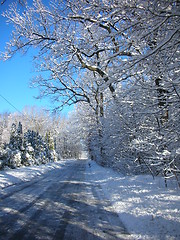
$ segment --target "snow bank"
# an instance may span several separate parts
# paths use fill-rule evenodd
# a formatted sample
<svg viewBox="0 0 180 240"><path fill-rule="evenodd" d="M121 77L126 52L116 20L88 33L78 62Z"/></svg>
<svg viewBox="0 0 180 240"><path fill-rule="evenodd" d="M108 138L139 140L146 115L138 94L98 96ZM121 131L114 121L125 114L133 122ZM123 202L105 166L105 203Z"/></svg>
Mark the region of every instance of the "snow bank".
<svg viewBox="0 0 180 240"><path fill-rule="evenodd" d="M115 210L119 215L120 218L132 235L133 239L164 240L171 240L180 239L180 191L175 182L171 181L166 189L165 187L163 178L157 178L153 180L152 176L147 175L133 176L124 176L116 172L111 169L100 167L96 163L91 161L91 167L87 166L87 180L92 182L92 184L99 184L102 188L106 196L112 203Z"/></svg>
<svg viewBox="0 0 180 240"><path fill-rule="evenodd" d="M36 177L37 177L45 173L54 169L61 168L65 163L65 161L60 161L58 162L49 163L47 164L38 166L24 167L19 168L15 169L9 169L4 171L0 171L0 189L3 188L13 185L17 184L23 181L29 181Z"/></svg>

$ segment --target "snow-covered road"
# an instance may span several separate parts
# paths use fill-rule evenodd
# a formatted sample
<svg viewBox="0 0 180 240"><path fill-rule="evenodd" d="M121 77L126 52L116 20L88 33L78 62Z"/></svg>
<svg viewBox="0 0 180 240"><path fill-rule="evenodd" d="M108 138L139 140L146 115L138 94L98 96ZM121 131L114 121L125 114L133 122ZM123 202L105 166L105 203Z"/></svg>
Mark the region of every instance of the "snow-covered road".
<svg viewBox="0 0 180 240"><path fill-rule="evenodd" d="M87 181L86 170L86 161L80 160L75 160L73 161L68 161L64 164L62 164L43 174L38 177L33 177L30 181L20 182L16 181L16 184L3 187L0 192L0 239L3 240L12 239L16 240L25 239L54 239L79 240L126 239L130 239L130 236L118 216L114 211L110 203L106 198L102 190L100 185Z"/></svg>

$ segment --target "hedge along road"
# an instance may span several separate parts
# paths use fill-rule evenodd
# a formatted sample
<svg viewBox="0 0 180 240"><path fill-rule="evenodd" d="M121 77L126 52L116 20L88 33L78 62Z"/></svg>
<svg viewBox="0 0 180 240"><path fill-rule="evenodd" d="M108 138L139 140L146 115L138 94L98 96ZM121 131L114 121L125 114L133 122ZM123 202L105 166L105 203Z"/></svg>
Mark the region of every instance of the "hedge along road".
<svg viewBox="0 0 180 240"><path fill-rule="evenodd" d="M109 202L105 197L100 186L95 183L87 181L88 177L85 175L91 173L86 171L87 164L85 160L75 160L67 162L62 168L53 170L34 180L9 187L1 192L0 205L0 239L5 240L9 239L16 240L27 239L31 240L35 239L50 240L50 239L57 240L100 240L105 239L109 240L118 239L131 239L123 224L120 220L118 216L113 210Z"/></svg>

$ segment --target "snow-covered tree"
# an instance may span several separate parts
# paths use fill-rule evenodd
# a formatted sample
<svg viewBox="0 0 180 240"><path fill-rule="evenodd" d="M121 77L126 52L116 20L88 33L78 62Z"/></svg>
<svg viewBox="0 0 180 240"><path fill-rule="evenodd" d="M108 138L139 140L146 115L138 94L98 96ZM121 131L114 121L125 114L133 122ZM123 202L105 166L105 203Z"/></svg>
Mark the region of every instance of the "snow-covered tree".
<svg viewBox="0 0 180 240"><path fill-rule="evenodd" d="M48 143L47 141L47 137L46 139L37 132L30 130L26 131L23 136L22 127L23 129L23 127L21 123L20 121L17 128L16 124L12 124L9 143L4 143L0 151L0 158L1 164L0 162L1 168L2 168L6 166L13 168L19 167L23 165L27 166L32 165L37 165L44 164L48 162L53 162L58 160L59 158L55 150L52 137L48 134Z"/></svg>
<svg viewBox="0 0 180 240"><path fill-rule="evenodd" d="M141 0L103 1L94 0L90 1L81 0L75 1L71 0L65 1L52 1L48 6L37 0L30 7L27 3L23 11L19 10L13 5L4 15L14 26L13 35L4 55L5 60L11 57L18 51L26 52L31 47L35 47L39 53L35 56L37 71L47 71L33 81L33 85L40 88L40 97L49 96L56 102L61 102L58 108L80 102L87 109L86 124L90 127L88 116L93 119L93 123L87 135L89 147L92 154L109 166L119 162L121 166L134 167L134 160L144 172L145 167L154 174L162 173L166 175L179 173L179 115L180 103L179 64L179 26L180 20L179 15L180 5L178 0L171 1L151 0L145 1ZM131 166L130 162L120 161L126 156L133 160ZM66 138L64 137L64 147L66 147ZM68 131L64 131L64 136Z"/></svg>

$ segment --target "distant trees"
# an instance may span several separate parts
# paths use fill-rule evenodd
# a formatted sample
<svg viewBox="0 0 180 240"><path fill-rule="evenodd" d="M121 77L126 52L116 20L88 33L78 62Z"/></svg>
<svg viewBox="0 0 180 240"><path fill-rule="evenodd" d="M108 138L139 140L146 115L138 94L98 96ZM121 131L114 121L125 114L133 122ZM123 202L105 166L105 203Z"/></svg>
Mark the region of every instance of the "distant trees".
<svg viewBox="0 0 180 240"><path fill-rule="evenodd" d="M63 158L79 158L81 154L82 149L81 138L82 137L77 127L78 123L76 121L73 117L65 118L60 117L58 114L53 114L53 115L48 112L38 108L34 107L25 107L22 114L17 113L7 114L0 114L0 168L7 166L15 168L23 165L27 166L36 164L34 165L44 164L50 161L55 161L59 160Z"/></svg>
<svg viewBox="0 0 180 240"><path fill-rule="evenodd" d="M68 118L63 120L63 126L60 132L59 131L59 135L56 140L56 148L57 146L59 150L60 148L61 156L62 158L67 159L79 159L81 155L82 149L81 139L83 139L82 130L81 128L80 130L78 119L76 115L72 113L70 114L69 114Z"/></svg>

